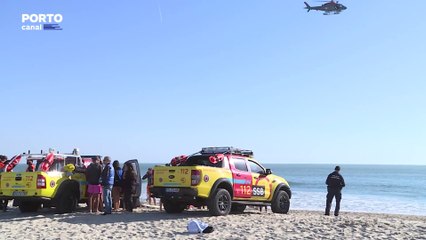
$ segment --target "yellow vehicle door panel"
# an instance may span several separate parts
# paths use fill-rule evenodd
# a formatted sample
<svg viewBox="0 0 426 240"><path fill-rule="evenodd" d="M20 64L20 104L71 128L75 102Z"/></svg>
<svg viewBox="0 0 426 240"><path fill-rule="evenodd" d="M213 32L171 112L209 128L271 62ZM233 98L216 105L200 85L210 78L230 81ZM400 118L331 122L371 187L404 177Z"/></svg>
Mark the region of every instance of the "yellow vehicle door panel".
<svg viewBox="0 0 426 240"><path fill-rule="evenodd" d="M252 189L251 187L252 193L252 199L255 200L264 201L268 199L270 197L271 193L271 183L267 176L261 175L257 173L252 173Z"/></svg>

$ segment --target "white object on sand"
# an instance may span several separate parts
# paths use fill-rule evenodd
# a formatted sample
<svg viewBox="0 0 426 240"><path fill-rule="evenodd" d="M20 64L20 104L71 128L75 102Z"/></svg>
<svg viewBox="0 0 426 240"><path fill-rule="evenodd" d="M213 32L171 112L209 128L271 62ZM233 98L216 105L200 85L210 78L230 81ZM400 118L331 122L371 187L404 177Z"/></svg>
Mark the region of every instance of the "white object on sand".
<svg viewBox="0 0 426 240"><path fill-rule="evenodd" d="M189 220L187 228L189 233L202 233L208 226L208 224L198 220Z"/></svg>

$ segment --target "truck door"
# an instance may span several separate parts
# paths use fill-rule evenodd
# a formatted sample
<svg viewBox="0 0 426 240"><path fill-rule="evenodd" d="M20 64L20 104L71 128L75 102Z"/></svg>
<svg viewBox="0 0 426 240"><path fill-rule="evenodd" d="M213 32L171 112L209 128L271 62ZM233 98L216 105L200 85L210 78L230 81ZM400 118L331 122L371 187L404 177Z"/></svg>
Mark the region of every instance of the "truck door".
<svg viewBox="0 0 426 240"><path fill-rule="evenodd" d="M256 162L249 159L248 162L253 179L252 180L252 195L254 199L261 200L266 200L270 197L272 186L271 188L271 183L266 174L266 172L264 168Z"/></svg>
<svg viewBox="0 0 426 240"><path fill-rule="evenodd" d="M234 197L237 198L250 198L252 194L252 188L251 190L252 182L252 174L249 172L245 158L232 158L231 163L231 168L233 177L233 181Z"/></svg>
<svg viewBox="0 0 426 240"><path fill-rule="evenodd" d="M136 173L137 177L136 189L136 193L132 195L133 199L133 202L135 206L136 207L140 206L141 185L141 176L140 167L137 159L131 159L133 160L129 160L124 163L125 165L127 164L131 164ZM123 166L123 171L124 169L124 164Z"/></svg>

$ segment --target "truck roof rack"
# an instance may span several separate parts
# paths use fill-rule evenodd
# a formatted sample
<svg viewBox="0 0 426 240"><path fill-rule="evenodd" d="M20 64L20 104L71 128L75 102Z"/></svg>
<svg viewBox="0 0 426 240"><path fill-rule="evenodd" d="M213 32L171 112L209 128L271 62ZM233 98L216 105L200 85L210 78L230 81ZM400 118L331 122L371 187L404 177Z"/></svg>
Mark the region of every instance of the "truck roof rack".
<svg viewBox="0 0 426 240"><path fill-rule="evenodd" d="M205 147L199 152L202 154L233 154L240 155L248 157L252 157L254 155L252 150L247 150L231 147Z"/></svg>
<svg viewBox="0 0 426 240"><path fill-rule="evenodd" d="M29 150L26 152L21 153L23 154L19 154L23 157L28 157L34 159L41 159L45 157L50 153L52 153L56 156L62 156L66 157L73 156L79 156L79 151L77 148L73 149L73 152L71 153L61 153L51 148L50 147L48 151L45 151L41 150L40 153L33 153Z"/></svg>

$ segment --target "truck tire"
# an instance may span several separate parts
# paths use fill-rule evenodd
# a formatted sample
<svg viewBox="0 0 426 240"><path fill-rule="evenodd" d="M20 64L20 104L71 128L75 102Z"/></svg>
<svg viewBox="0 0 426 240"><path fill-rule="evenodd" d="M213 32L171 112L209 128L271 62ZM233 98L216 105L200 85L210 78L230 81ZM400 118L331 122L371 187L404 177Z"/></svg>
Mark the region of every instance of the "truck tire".
<svg viewBox="0 0 426 240"><path fill-rule="evenodd" d="M284 191L280 189L275 199L272 200L271 206L272 212L277 213L281 213L285 214L288 213L290 205L290 202L288 194Z"/></svg>
<svg viewBox="0 0 426 240"><path fill-rule="evenodd" d="M232 204L231 209L231 213L235 213L240 214L238 213L243 213L246 208L246 205L240 204Z"/></svg>
<svg viewBox="0 0 426 240"><path fill-rule="evenodd" d="M41 206L42 205L38 202L21 202L19 205L20 212L24 213L27 212L36 212Z"/></svg>
<svg viewBox="0 0 426 240"><path fill-rule="evenodd" d="M172 214L179 213L183 212L186 207L186 205L181 203L179 203L175 201L171 201L163 199L163 206L166 212Z"/></svg>
<svg viewBox="0 0 426 240"><path fill-rule="evenodd" d="M75 211L77 206L78 202L77 198L73 191L69 190L70 191L63 191L62 195L59 198L56 207L57 213L61 213L59 214L66 213L70 213Z"/></svg>
<svg viewBox="0 0 426 240"><path fill-rule="evenodd" d="M229 214L231 210L232 201L230 193L225 189L221 188L218 188L210 198L208 202L208 208L211 215L216 216L221 216Z"/></svg>

